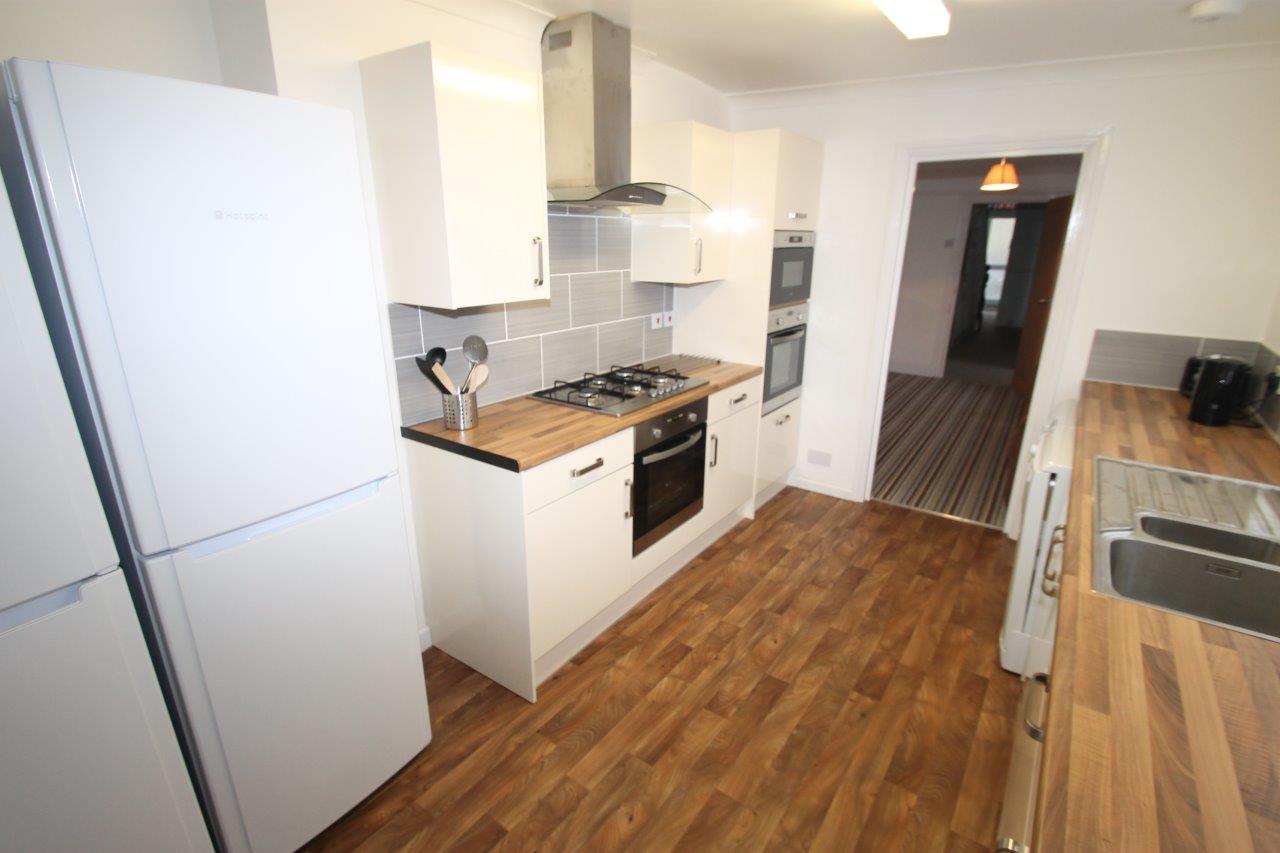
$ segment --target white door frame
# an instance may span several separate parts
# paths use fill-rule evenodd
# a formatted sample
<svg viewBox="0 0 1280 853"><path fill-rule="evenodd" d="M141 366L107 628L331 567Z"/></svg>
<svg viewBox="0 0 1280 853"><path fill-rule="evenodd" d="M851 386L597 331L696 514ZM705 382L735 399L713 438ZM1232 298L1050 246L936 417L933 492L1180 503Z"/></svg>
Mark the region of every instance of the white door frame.
<svg viewBox="0 0 1280 853"><path fill-rule="evenodd" d="M1021 513L1021 495L1026 474L1028 441L1034 439L1060 397L1059 383L1069 331L1072 327L1080 290L1088 239L1096 214L1100 184L1111 132L1110 128L1070 135L1047 137L986 137L956 141L901 145L896 155L893 184L900 189L894 199L886 231L885 260L878 289L878 307L873 335L874 372L863 411L873 411L863 500L871 498L892 339L917 169L922 162L1008 157L1012 158L1060 154L1083 155L1054 297L1019 452L1012 493L1004 525L1005 534L1016 539Z"/></svg>

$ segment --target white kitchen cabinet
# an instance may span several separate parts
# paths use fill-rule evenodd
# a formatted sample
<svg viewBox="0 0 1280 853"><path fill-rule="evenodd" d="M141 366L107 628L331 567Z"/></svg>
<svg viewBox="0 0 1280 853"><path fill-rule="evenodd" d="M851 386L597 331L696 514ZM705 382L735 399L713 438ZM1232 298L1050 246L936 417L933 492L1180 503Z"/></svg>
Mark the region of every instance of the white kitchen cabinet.
<svg viewBox="0 0 1280 853"><path fill-rule="evenodd" d="M778 130L778 149L777 186L775 200L774 228L782 230L817 230L817 217L820 189L823 149L821 143L784 130Z"/></svg>
<svg viewBox="0 0 1280 853"><path fill-rule="evenodd" d="M365 112L389 298L394 302L448 309L547 298L547 218L542 96L539 52L499 61L425 42L361 61Z"/></svg>
<svg viewBox="0 0 1280 853"><path fill-rule="evenodd" d="M794 466L798 449L799 418L801 400L796 400L761 417L756 478L756 495L760 494L781 484Z"/></svg>
<svg viewBox="0 0 1280 853"><path fill-rule="evenodd" d="M703 511L713 520L721 519L751 499L754 493L757 433L760 422L757 404L727 416L709 425L706 478Z"/></svg>
<svg viewBox="0 0 1280 853"><path fill-rule="evenodd" d="M632 131L632 179L637 182L668 182L690 192L712 209L704 212L634 212L632 219L632 279L685 285L725 279L728 274L730 208L732 201L733 134L692 120L641 126Z"/></svg>
<svg viewBox="0 0 1280 853"><path fill-rule="evenodd" d="M533 657L541 657L631 587L629 567L631 556L631 533L630 500L632 465L628 466L529 514L526 523L526 542Z"/></svg>
<svg viewBox="0 0 1280 853"><path fill-rule="evenodd" d="M630 427L521 472L513 461L472 449L470 455L408 439L405 444L413 501L413 515L432 645L530 701L536 701L538 685L713 540L713 529L724 530L753 493L761 388L759 376L713 394L708 404L710 445L703 510L639 555L632 556L632 497L634 434Z"/></svg>

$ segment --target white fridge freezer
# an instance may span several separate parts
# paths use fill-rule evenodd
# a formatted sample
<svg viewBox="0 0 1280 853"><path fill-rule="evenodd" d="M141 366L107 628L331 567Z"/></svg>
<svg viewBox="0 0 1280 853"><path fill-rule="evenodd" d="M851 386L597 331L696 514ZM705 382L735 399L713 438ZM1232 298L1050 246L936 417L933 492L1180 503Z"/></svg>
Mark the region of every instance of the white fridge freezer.
<svg viewBox="0 0 1280 853"><path fill-rule="evenodd" d="M0 850L80 851L85 850L142 851L211 850L211 845L122 572L47 333L10 210L0 193L0 438Z"/></svg>
<svg viewBox="0 0 1280 853"><path fill-rule="evenodd" d="M81 423L90 427L89 452L129 548L124 570L135 572L146 599L145 621L164 653L166 680L177 699L181 732L194 752L197 783L220 843L230 850L287 851L307 841L409 761L431 738L411 585L412 564L398 482L391 407L384 368L351 115L341 110L215 86L17 59L5 65L11 108L2 158L7 179L28 189L15 208L35 277Z"/></svg>

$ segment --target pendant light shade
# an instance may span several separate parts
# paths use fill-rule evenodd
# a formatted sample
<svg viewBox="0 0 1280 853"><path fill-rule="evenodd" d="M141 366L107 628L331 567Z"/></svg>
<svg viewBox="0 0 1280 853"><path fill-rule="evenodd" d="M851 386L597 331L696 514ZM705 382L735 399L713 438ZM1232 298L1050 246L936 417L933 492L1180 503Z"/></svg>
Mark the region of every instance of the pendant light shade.
<svg viewBox="0 0 1280 853"><path fill-rule="evenodd" d="M1018 188L1019 180L1016 168L1003 157L1000 162L992 166L988 172L980 188L983 191L993 192L1010 191Z"/></svg>

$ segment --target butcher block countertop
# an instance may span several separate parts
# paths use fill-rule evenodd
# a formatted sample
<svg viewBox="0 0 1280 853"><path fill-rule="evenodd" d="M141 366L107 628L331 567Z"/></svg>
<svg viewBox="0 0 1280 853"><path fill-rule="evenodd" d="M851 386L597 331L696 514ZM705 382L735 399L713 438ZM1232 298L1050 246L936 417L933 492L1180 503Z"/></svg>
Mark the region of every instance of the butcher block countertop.
<svg viewBox="0 0 1280 853"><path fill-rule="evenodd" d="M404 437L515 471L523 471L595 442L658 415L759 375L762 367L721 361L717 364L691 369L688 375L709 379L708 383L666 398L659 402L623 416L615 417L580 410L528 397L514 398L479 408L478 426L462 432L446 429L441 418L401 429Z"/></svg>
<svg viewBox="0 0 1280 853"><path fill-rule="evenodd" d="M1280 644L1091 592L1094 456L1103 455L1280 485L1280 446L1261 429L1200 426L1186 420L1187 401L1172 391L1088 382L1082 388L1065 552L1034 848L1038 850L1280 850Z"/></svg>

